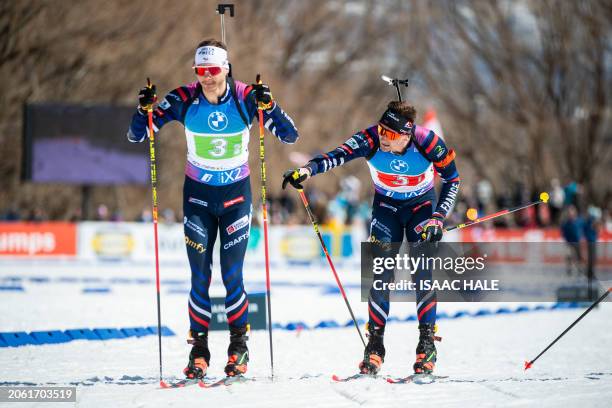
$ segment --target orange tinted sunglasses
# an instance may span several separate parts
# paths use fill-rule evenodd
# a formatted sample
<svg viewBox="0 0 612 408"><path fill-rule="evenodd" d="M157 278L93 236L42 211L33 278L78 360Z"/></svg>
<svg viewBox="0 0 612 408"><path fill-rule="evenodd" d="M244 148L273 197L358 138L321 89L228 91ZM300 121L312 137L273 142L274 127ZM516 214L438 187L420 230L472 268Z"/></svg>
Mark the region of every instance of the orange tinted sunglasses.
<svg viewBox="0 0 612 408"><path fill-rule="evenodd" d="M193 66L194 70L197 76L205 76L207 72L208 73L212 76L216 76L222 72L222 68L218 66Z"/></svg>
<svg viewBox="0 0 612 408"><path fill-rule="evenodd" d="M384 136L390 140L394 140L398 139L403 135L401 134L393 131L379 124L378 127L378 133L380 136Z"/></svg>

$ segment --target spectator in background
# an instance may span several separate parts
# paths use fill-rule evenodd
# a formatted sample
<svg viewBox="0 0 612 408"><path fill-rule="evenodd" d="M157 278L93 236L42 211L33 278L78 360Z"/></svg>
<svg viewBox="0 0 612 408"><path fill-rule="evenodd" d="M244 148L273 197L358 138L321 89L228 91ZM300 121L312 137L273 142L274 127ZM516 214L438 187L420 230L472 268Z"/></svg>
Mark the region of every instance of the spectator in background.
<svg viewBox="0 0 612 408"><path fill-rule="evenodd" d="M582 258L580 250L580 240L582 239L584 230L584 223L582 219L579 215L575 206L570 204L566 209L565 216L561 225L561 234L568 245L567 268L568 274L571 274L573 269L581 270L580 269Z"/></svg>
<svg viewBox="0 0 612 408"><path fill-rule="evenodd" d="M110 219L110 212L108 208L105 204L100 204L97 209L96 216L96 220L99 221L109 221Z"/></svg>
<svg viewBox="0 0 612 408"><path fill-rule="evenodd" d="M574 181L570 181L563 189L564 193L564 206L568 206L572 205L576 207L578 206L578 194L580 189L580 185Z"/></svg>
<svg viewBox="0 0 612 408"><path fill-rule="evenodd" d="M602 213L600 209L594 206L589 206L583 227L583 231L587 244L587 276L589 288L589 298L593 300L598 295L593 292L592 283L595 277L595 269L597 253L596 250L596 242L597 244L599 230L601 226Z"/></svg>
<svg viewBox="0 0 612 408"><path fill-rule="evenodd" d="M177 222L174 210L171 209L171 208L167 208L163 210L162 215L162 222L168 224L172 224Z"/></svg>
<svg viewBox="0 0 612 408"><path fill-rule="evenodd" d="M141 212L141 213L138 219L139 222L152 222L152 218L153 219L151 210L147 207L145 207Z"/></svg>
<svg viewBox="0 0 612 408"><path fill-rule="evenodd" d="M558 225L561 215L565 201L565 193L558 179L555 178L551 180L550 190L549 192L550 198L548 204L550 208L552 221L556 225Z"/></svg>
<svg viewBox="0 0 612 408"><path fill-rule="evenodd" d="M78 222L83 221L82 210L81 208L75 208L70 214L68 217L68 221L71 222Z"/></svg>
<svg viewBox="0 0 612 408"><path fill-rule="evenodd" d="M31 222L40 222L48 220L48 218L42 209L37 207L37 208L32 209L29 213L26 219L26 221Z"/></svg>
<svg viewBox="0 0 612 408"><path fill-rule="evenodd" d="M4 212L0 218L1 220L11 222L20 221L22 217L19 209L16 204L11 204L9 208Z"/></svg>
<svg viewBox="0 0 612 408"><path fill-rule="evenodd" d="M480 177L476 183L476 195L478 206L478 213L487 213L490 209L489 207L492 202L493 194L493 189L492 185L488 180Z"/></svg>

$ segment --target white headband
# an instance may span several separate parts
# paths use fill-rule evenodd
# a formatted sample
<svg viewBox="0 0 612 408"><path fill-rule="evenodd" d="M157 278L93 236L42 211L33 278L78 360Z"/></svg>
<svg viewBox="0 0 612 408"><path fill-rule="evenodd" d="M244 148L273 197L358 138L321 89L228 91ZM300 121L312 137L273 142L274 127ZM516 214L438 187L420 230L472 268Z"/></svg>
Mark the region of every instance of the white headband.
<svg viewBox="0 0 612 408"><path fill-rule="evenodd" d="M220 66L224 68L229 68L229 62L227 56L227 51L221 48L212 46L204 46L197 49L195 55L195 66L209 65L213 65Z"/></svg>

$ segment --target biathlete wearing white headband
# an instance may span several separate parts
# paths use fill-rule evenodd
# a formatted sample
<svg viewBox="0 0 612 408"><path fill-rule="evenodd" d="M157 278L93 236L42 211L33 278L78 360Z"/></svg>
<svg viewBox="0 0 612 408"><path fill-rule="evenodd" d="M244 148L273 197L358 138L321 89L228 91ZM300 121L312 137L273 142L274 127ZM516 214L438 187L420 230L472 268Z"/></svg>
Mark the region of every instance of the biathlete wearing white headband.
<svg viewBox="0 0 612 408"><path fill-rule="evenodd" d="M205 66L210 65L219 66L224 68L229 69L229 64L227 51L222 48L213 46L205 46L197 48L195 55L195 66Z"/></svg>
<svg viewBox="0 0 612 408"><path fill-rule="evenodd" d="M208 344L208 332L211 316L211 306L209 294L214 244L219 234L221 272L226 291L225 309L230 333L230 343L225 371L228 376L245 373L249 359L247 345L248 300L243 283L243 263L250 233L252 202L248 158L249 130L259 107L263 110L264 126L283 143L294 143L298 137L298 132L291 119L274 100L267 85L259 84L247 85L228 76L229 68L228 54L223 44L214 40L206 40L196 48L193 67L198 81L171 90L155 108L155 87L141 89L139 97L139 107L132 120L128 133L128 139L133 142L143 142L147 136L147 109L153 108L153 124L156 132L171 121L177 121L184 125L187 148L187 155L183 193L183 217L185 241L191 272L191 289L188 299L188 314L190 322L190 343L192 347L185 373L190 378L200 378L205 375L210 359Z"/></svg>

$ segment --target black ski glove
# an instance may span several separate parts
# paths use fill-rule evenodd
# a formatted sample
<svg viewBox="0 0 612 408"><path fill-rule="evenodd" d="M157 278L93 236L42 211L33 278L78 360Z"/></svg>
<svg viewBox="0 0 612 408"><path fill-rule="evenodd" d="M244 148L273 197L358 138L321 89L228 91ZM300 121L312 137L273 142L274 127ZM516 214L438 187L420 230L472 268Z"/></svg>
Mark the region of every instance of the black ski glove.
<svg viewBox="0 0 612 408"><path fill-rule="evenodd" d="M258 109L264 110L268 110L272 108L274 103L274 99L270 90L269 86L265 84L251 84L254 92L254 97L258 107Z"/></svg>
<svg viewBox="0 0 612 408"><path fill-rule="evenodd" d="M425 226L422 235L422 237L425 242L437 242L441 240L443 235L443 218L438 216L434 215L428 222Z"/></svg>
<svg viewBox="0 0 612 408"><path fill-rule="evenodd" d="M153 108L153 104L157 101L156 88L155 84L154 85L146 86L140 89L138 97L139 99L139 107L142 112L145 113Z"/></svg>
<svg viewBox="0 0 612 408"><path fill-rule="evenodd" d="M284 190L288 184L290 184L295 188L299 190L303 189L302 183L310 177L310 170L306 168L295 169L286 171L283 175L282 189Z"/></svg>

